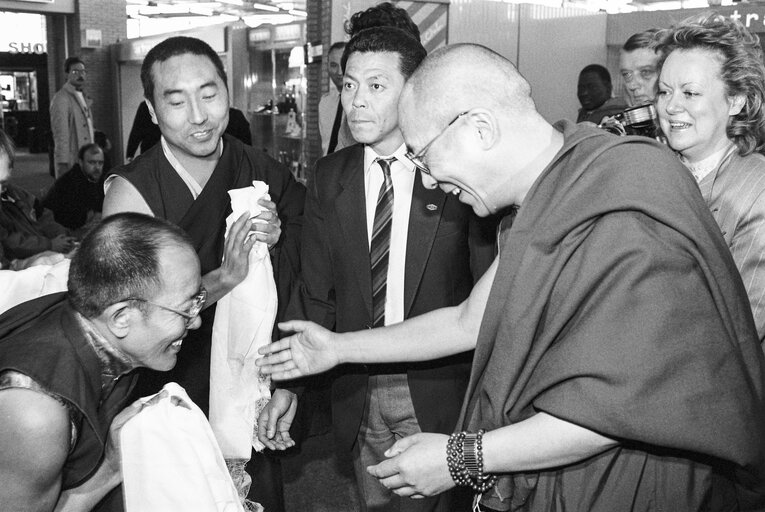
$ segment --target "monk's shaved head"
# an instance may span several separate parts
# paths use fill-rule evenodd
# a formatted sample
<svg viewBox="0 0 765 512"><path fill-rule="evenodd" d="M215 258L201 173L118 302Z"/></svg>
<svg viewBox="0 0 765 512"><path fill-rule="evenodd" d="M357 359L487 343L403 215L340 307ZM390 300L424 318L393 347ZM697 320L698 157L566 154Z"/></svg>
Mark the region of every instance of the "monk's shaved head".
<svg viewBox="0 0 765 512"><path fill-rule="evenodd" d="M510 61L488 48L473 44L459 44L442 48L427 56L404 86L398 106L399 125L412 160L426 172L422 183L427 187L439 186L445 193L458 197L460 201L471 206L479 217L494 214L507 207L520 205L534 181L562 145L562 136L537 111L531 96L531 87Z"/></svg>
<svg viewBox="0 0 765 512"><path fill-rule="evenodd" d="M441 48L431 53L422 63L408 81L402 94L401 105L401 114L411 113L422 121L439 126L449 122L460 111L478 107L525 117L536 112L528 82L521 76L511 62L488 48L474 44L457 44ZM410 111L414 106L416 114Z"/></svg>

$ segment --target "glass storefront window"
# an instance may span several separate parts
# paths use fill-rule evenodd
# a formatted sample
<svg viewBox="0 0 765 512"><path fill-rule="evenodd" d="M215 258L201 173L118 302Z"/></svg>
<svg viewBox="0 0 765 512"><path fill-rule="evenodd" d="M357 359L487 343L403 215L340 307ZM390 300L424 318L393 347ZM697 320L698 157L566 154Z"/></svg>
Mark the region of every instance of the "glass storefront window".
<svg viewBox="0 0 765 512"><path fill-rule="evenodd" d="M37 76L36 71L14 71L0 70L0 94L2 97L2 108L4 112L21 111L38 111Z"/></svg>

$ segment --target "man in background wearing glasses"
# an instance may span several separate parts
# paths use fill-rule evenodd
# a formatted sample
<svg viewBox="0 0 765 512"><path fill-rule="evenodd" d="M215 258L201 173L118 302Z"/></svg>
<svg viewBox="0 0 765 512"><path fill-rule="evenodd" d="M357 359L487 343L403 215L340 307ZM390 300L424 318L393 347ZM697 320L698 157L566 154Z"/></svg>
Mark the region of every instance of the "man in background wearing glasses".
<svg viewBox="0 0 765 512"><path fill-rule="evenodd" d="M344 71L341 101L356 144L319 160L314 180L309 183L302 242L302 283L299 300L292 303L287 316L307 318L339 333L395 323L439 307L452 306L462 301L492 258L490 243L483 263L469 251L469 226L475 216L454 197L422 186L422 174L408 157L398 123L397 104L404 82L427 54L421 43L399 28L379 27L362 30L347 44L342 60ZM423 431L452 432L470 371L471 352L421 365L349 367L337 376L332 385L333 430L340 447L353 455L357 483L365 510L458 510L449 494L428 500L400 500L366 472L366 467L386 459L383 453L400 437Z"/></svg>
<svg viewBox="0 0 765 512"><path fill-rule="evenodd" d="M198 315L205 303L206 292L202 286L199 260L186 234L168 222L134 213L111 216L86 236L71 263L67 292L49 295L19 305L0 316L0 501L3 510L122 510L119 491L100 501L121 482L119 443L119 429L144 406L139 402L125 408L136 379L136 367L147 367L161 372L173 369L186 334L200 325Z"/></svg>
<svg viewBox="0 0 765 512"><path fill-rule="evenodd" d="M92 100L84 95L83 90L87 75L84 63L80 58L74 56L66 59L65 64L66 81L62 88L54 94L50 106L51 126L54 143L54 160L55 178L59 177L66 173L78 160L78 152L81 147L94 142L94 129L91 109Z"/></svg>

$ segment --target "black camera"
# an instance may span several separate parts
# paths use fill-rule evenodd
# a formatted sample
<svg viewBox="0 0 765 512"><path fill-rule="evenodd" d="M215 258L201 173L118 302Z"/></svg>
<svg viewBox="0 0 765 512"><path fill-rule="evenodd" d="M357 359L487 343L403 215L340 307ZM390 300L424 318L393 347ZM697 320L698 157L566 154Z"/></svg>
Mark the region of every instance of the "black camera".
<svg viewBox="0 0 765 512"><path fill-rule="evenodd" d="M654 105L649 103L628 108L620 113L602 120L598 127L620 136L631 135L640 135L660 140L661 136L657 124L657 113Z"/></svg>

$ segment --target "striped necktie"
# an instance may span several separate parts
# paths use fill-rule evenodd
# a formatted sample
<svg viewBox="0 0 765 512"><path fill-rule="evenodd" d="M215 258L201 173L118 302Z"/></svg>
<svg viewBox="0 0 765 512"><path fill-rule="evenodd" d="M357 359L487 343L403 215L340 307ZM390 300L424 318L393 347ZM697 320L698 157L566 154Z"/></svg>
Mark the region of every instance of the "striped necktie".
<svg viewBox="0 0 765 512"><path fill-rule="evenodd" d="M388 268L391 234L394 193L390 165L397 158L393 157L388 159L376 159L383 172L384 181L380 189L376 206L370 249L370 262L371 266L374 327L379 327L385 325L385 310Z"/></svg>

